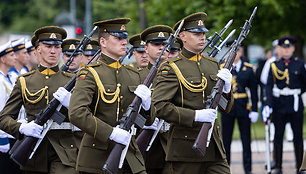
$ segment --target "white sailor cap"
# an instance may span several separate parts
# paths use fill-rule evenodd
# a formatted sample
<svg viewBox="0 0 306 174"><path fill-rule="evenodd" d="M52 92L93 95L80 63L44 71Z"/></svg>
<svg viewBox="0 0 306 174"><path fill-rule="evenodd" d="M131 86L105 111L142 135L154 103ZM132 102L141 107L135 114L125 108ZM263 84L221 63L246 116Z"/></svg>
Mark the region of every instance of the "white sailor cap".
<svg viewBox="0 0 306 174"><path fill-rule="evenodd" d="M12 45L13 49L15 52L25 48L25 40L26 39L22 38L14 41L12 41Z"/></svg>
<svg viewBox="0 0 306 174"><path fill-rule="evenodd" d="M28 52L30 52L36 49L35 48L32 44L31 41L32 40L26 40L25 43L25 48L26 48Z"/></svg>
<svg viewBox="0 0 306 174"><path fill-rule="evenodd" d="M0 57L1 57L13 51L12 45L10 40L9 42L6 43L2 45L0 45Z"/></svg>

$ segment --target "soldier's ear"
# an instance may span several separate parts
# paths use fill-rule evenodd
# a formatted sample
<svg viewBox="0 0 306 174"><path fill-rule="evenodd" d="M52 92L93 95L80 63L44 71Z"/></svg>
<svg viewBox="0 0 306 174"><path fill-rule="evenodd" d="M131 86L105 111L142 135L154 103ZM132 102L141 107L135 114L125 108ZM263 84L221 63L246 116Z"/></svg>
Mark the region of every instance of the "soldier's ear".
<svg viewBox="0 0 306 174"><path fill-rule="evenodd" d="M148 45L147 47L148 42L145 46L144 44L144 48L147 55L148 53Z"/></svg>
<svg viewBox="0 0 306 174"><path fill-rule="evenodd" d="M105 47L106 41L107 40L103 37L100 37L100 45L101 47Z"/></svg>
<svg viewBox="0 0 306 174"><path fill-rule="evenodd" d="M184 30L183 32L179 33L179 37L182 41L183 43L186 42L186 34Z"/></svg>

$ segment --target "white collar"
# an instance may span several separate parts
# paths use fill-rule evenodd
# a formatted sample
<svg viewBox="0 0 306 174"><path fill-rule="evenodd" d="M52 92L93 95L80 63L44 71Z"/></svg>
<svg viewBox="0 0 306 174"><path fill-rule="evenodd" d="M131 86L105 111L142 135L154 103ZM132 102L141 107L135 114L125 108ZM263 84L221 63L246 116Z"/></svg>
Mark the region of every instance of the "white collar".
<svg viewBox="0 0 306 174"><path fill-rule="evenodd" d="M239 71L241 67L242 63L241 59L235 64L234 62L233 66L235 67L236 72L240 72Z"/></svg>

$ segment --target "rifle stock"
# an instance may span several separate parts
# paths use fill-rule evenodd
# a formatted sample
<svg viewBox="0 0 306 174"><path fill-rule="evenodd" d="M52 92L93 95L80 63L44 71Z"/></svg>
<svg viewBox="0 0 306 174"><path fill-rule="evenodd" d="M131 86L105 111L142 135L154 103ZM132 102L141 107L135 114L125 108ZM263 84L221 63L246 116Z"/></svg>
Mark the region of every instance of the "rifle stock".
<svg viewBox="0 0 306 174"><path fill-rule="evenodd" d="M123 115L122 119L119 120L120 124L120 128L129 131L131 127L134 123L138 115L139 110L141 102L141 98L137 96L136 95L132 103L128 106L127 110ZM155 77L162 60L161 57L166 49L168 49L172 46L176 39L176 37L180 31L183 25L184 21L184 19L180 24L174 35L172 33L166 42L164 47L159 56L156 62L150 70L143 83L143 85L147 86L148 87L152 84L153 80ZM115 145L107 159L102 169L108 173L113 174L117 173L119 165L121 154L125 146L121 144L117 143L115 143ZM142 151L145 151L145 147L144 150Z"/></svg>
<svg viewBox="0 0 306 174"><path fill-rule="evenodd" d="M230 71L231 68L237 53L238 49L238 47L244 39L249 32L251 25L252 20L257 10L257 7L255 7L249 19L245 22L244 26L243 26L239 36L230 52L230 54L225 64L224 68L229 69ZM207 142L210 137L208 134L209 130L211 126L211 123L204 122L200 131L192 148L196 151L199 152L200 155L204 156L206 153L206 149L208 145ZM216 109L218 106L222 96L222 92L224 85L225 82L223 80L219 79L217 82L206 102L206 109L208 108L212 109Z"/></svg>

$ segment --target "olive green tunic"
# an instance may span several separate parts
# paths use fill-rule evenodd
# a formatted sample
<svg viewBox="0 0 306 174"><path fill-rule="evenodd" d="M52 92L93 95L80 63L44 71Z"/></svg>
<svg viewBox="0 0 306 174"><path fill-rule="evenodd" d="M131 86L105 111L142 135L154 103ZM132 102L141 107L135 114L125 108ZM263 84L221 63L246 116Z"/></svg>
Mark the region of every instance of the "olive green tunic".
<svg viewBox="0 0 306 174"><path fill-rule="evenodd" d="M81 143L80 150L77 161L77 170L82 172L95 173L103 173L102 168L105 162L114 146L114 142L109 139L114 127L119 124L118 119L119 121L124 113L125 113L128 106L132 101L135 96L133 92L141 82L140 76L138 70L132 68L121 64L113 59L103 54L102 54L100 59L94 64L81 69L78 75L76 86L71 97L69 111L69 117L71 121L85 133ZM144 162L143 158L136 144L134 136L133 135L126 157L126 159L133 173L145 172ZM92 69L97 73L96 79L93 74Z"/></svg>
<svg viewBox="0 0 306 174"><path fill-rule="evenodd" d="M210 94L218 79L217 75L219 68L217 61L212 58L201 57L183 48L181 53L176 58L170 59L163 64L162 65L157 74L155 87L152 96L152 103L153 107L151 108L156 116L171 124L166 151L166 161L179 162L201 162L225 160L226 157L221 134L220 126L217 120L215 122L210 144L207 149L205 157L203 157L196 153L192 148L202 124L194 122L195 110L203 109L206 107L204 102ZM171 66L171 62L174 62L187 82L193 85L199 85L202 81L202 74L207 80L207 85L204 92L193 92L185 87L182 83L179 82L178 77L174 70ZM224 95L229 101L226 109L226 113L230 110L233 103L233 97L230 95Z"/></svg>
<svg viewBox="0 0 306 174"><path fill-rule="evenodd" d="M53 99L53 93L60 87L65 85L69 81L72 76L68 73L59 71L58 65L50 69L40 66L37 69L30 72L19 77L15 85L10 97L0 115L0 129L4 130L18 139L21 139L25 136L18 131L21 124L17 122L18 114L22 105L24 105L27 115L27 119L29 122L35 119L35 114L37 114L46 107L47 103ZM75 167L77 155L77 148L71 130L50 130L38 148L31 160L28 161L24 169L27 171L48 172L50 166L50 162L54 161L58 161L67 166ZM24 78L26 89L23 93L22 90L20 78ZM62 106L61 112L65 115L67 115L67 109ZM69 121L67 117L65 121Z"/></svg>

